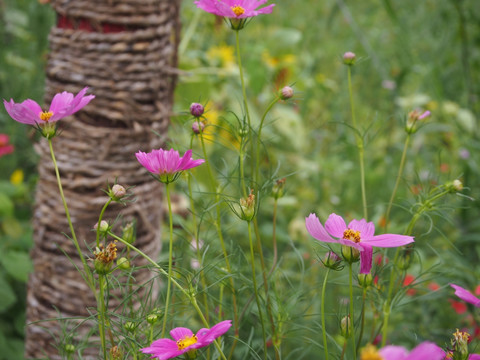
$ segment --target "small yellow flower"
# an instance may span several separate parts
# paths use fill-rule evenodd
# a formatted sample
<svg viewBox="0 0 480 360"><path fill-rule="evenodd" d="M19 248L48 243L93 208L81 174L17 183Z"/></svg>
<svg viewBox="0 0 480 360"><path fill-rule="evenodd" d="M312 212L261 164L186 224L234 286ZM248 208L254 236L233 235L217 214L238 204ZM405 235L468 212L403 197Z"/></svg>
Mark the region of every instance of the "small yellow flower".
<svg viewBox="0 0 480 360"><path fill-rule="evenodd" d="M233 46L225 45L215 46L210 48L207 52L207 58L210 60L219 62L221 67L230 67L235 64L235 50Z"/></svg>
<svg viewBox="0 0 480 360"><path fill-rule="evenodd" d="M24 170L18 169L14 171L11 176L10 179L11 184L16 185L23 183L24 179L24 175L23 171Z"/></svg>

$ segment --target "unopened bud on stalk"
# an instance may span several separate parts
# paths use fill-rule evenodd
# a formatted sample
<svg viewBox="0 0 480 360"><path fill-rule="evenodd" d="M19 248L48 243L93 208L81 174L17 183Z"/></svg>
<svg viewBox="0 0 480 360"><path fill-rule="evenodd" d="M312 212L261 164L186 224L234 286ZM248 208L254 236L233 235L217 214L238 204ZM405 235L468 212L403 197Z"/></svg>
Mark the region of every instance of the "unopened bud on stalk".
<svg viewBox="0 0 480 360"><path fill-rule="evenodd" d="M192 103L190 107L190 111L191 115L197 118L201 117L204 113L204 109L205 110L203 105L199 103Z"/></svg>
<svg viewBox="0 0 480 360"><path fill-rule="evenodd" d="M254 218L256 210L255 207L255 195L253 194L253 190L252 190L247 198L241 198L240 201L240 216L243 220L250 221Z"/></svg>
<svg viewBox="0 0 480 360"><path fill-rule="evenodd" d="M117 260L117 267L122 270L126 270L130 269L130 262L127 258L123 257L122 257Z"/></svg>
<svg viewBox="0 0 480 360"><path fill-rule="evenodd" d="M284 86L280 91L279 97L283 100L287 100L293 97L294 93L294 89L288 86Z"/></svg>
<svg viewBox="0 0 480 360"><path fill-rule="evenodd" d="M134 332L136 328L136 324L135 323L131 321L128 321L124 323L124 326L123 326L126 331L130 332Z"/></svg>
<svg viewBox="0 0 480 360"><path fill-rule="evenodd" d="M100 222L100 226L98 225L98 221L94 226L94 230L95 230L99 231L100 235L105 236L110 229L110 227L107 221L103 220Z"/></svg>
<svg viewBox="0 0 480 360"><path fill-rule="evenodd" d="M128 223L123 227L122 232L122 239L126 241L127 243L132 244L134 243L136 239L136 235L135 222L133 221Z"/></svg>
<svg viewBox="0 0 480 360"><path fill-rule="evenodd" d="M160 310L157 310L152 313L148 314L146 318L147 322L151 325L153 325L159 321L161 317L162 314Z"/></svg>
<svg viewBox="0 0 480 360"><path fill-rule="evenodd" d="M282 197L284 193L284 189L286 181L285 177L281 179L277 180L273 186L272 190L272 194L275 199L281 198Z"/></svg>
<svg viewBox="0 0 480 360"><path fill-rule="evenodd" d="M356 262L359 261L360 255L360 251L355 248L350 246L342 245L341 250L341 252L342 256L347 263L351 264Z"/></svg>
<svg viewBox="0 0 480 360"><path fill-rule="evenodd" d="M65 344L64 347L65 352L68 354L72 354L74 353L76 349L74 345L72 344Z"/></svg>
<svg viewBox="0 0 480 360"><path fill-rule="evenodd" d="M353 332L350 316L348 315L342 318L340 326L341 326L341 335L346 339L347 339L351 336Z"/></svg>
<svg viewBox="0 0 480 360"><path fill-rule="evenodd" d="M371 274L369 273L367 274L358 274L358 282L361 287L366 288L370 287L372 283L373 279Z"/></svg>
<svg viewBox="0 0 480 360"><path fill-rule="evenodd" d="M422 120L430 116L431 115L430 111L425 111L422 113L416 110L412 110L408 115L407 121L406 123L405 130L408 134L412 134L416 132L418 129L417 125L418 121Z"/></svg>
<svg viewBox="0 0 480 360"><path fill-rule="evenodd" d="M199 134L202 133L205 127L205 126L204 122L195 120L192 124L192 130L195 134Z"/></svg>
<svg viewBox="0 0 480 360"><path fill-rule="evenodd" d="M109 193L109 194L112 199L112 200L117 201L121 200L126 194L126 190L122 185L116 184L114 184Z"/></svg>
<svg viewBox="0 0 480 360"><path fill-rule="evenodd" d="M350 66L354 65L356 60L356 56L355 53L351 52L345 52L343 56L343 63Z"/></svg>
<svg viewBox="0 0 480 360"><path fill-rule="evenodd" d="M333 270L339 270L343 269L342 260L335 252L331 251L330 251L328 252L327 252L323 260L321 260L324 266Z"/></svg>
<svg viewBox="0 0 480 360"><path fill-rule="evenodd" d="M411 248L407 248L403 253L401 256L399 256L395 263L395 264L399 270L406 270L410 267L412 260Z"/></svg>

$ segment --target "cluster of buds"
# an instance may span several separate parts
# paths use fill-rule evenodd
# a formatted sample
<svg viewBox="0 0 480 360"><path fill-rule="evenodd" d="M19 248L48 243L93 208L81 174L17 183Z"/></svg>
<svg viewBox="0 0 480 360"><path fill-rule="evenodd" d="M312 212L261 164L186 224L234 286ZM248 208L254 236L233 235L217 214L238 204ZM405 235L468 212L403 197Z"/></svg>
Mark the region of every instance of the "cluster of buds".
<svg viewBox="0 0 480 360"><path fill-rule="evenodd" d="M430 111L425 111L422 113L416 110L412 110L408 115L405 127L405 131L409 134L413 134L414 133L418 130L417 123L421 120L425 119L431 115Z"/></svg>
<svg viewBox="0 0 480 360"><path fill-rule="evenodd" d="M190 106L190 113L195 119L193 123L192 124L192 130L195 134L199 134L202 133L205 127L205 123L201 120L205 111L205 109L203 105L199 103L192 103Z"/></svg>
<svg viewBox="0 0 480 360"><path fill-rule="evenodd" d="M104 275L109 273L112 267L113 263L117 256L117 250L115 242L110 242L105 249L103 243L98 246L94 252L95 257L94 264L96 272L100 274Z"/></svg>

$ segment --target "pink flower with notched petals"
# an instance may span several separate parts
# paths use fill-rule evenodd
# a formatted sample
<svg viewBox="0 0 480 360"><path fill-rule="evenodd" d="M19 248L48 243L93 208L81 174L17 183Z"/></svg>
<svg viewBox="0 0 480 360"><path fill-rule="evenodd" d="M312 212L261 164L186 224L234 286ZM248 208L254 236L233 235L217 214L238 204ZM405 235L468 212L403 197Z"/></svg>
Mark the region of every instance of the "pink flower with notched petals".
<svg viewBox="0 0 480 360"><path fill-rule="evenodd" d="M368 222L364 219L360 220L352 220L347 226L343 218L333 213L332 213L325 223L324 228L315 214L310 214L306 219L306 227L311 236L320 241L338 243L355 248L360 251L360 273L366 274L370 272L372 265L372 261L373 247L396 247L405 245L414 242L414 238L410 236L391 234L386 234L374 236L375 228L373 222Z"/></svg>
<svg viewBox="0 0 480 360"><path fill-rule="evenodd" d="M142 348L141 351L147 354L151 354L152 358L156 358L159 360L165 360L179 356L190 351L195 350L210 345L214 340L227 332L231 326L231 320L225 320L215 325L209 329L204 328L199 330L195 335L190 329L181 327L175 328L170 331L170 334L173 339L163 338L153 342L150 347Z"/></svg>
<svg viewBox="0 0 480 360"><path fill-rule="evenodd" d="M85 95L88 88L86 87L75 96L71 93L65 91L61 93L56 94L52 100L50 107L48 111L43 111L40 105L36 102L34 100L28 99L20 103L15 103L12 98L8 103L5 99L4 101L4 105L9 115L15 120L21 123L32 125L41 125L48 122L55 122L78 111L88 104L95 96L93 95Z"/></svg>
<svg viewBox="0 0 480 360"><path fill-rule="evenodd" d="M480 299L478 298L469 291L459 286L454 284L450 284L451 287L455 289L455 293L458 297L464 301L474 305L476 307L480 307Z"/></svg>
<svg viewBox="0 0 480 360"><path fill-rule="evenodd" d="M191 159L192 150L188 150L181 158L178 152L172 149L168 151L162 149L158 149L147 153L140 151L135 154L140 164L146 168L150 172L158 177L157 179L162 182L169 183L174 181L182 171L193 168L200 165L206 161L203 159L199 159L195 160Z"/></svg>
<svg viewBox="0 0 480 360"><path fill-rule="evenodd" d="M271 4L262 8L258 8L269 0L197 0L194 2L200 9L219 16L236 19L243 19L256 16L262 14L267 14L271 13L275 4Z"/></svg>

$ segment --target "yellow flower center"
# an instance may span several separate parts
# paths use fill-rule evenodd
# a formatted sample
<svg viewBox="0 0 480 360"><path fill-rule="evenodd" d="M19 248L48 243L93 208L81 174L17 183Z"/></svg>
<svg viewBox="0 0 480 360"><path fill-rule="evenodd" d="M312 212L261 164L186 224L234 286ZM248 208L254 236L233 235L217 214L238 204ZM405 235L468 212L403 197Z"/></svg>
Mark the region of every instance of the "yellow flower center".
<svg viewBox="0 0 480 360"><path fill-rule="evenodd" d="M45 122L49 122L47 121L55 114L51 111L44 111L39 114L40 119Z"/></svg>
<svg viewBox="0 0 480 360"><path fill-rule="evenodd" d="M348 229L344 231L343 236L344 239L354 241L352 242L359 243L361 240L360 231L356 231L351 229Z"/></svg>
<svg viewBox="0 0 480 360"><path fill-rule="evenodd" d="M384 360L383 358L378 352L375 346L374 346L370 344L363 348L360 355L360 360Z"/></svg>
<svg viewBox="0 0 480 360"><path fill-rule="evenodd" d="M177 344L178 350L182 350L196 343L197 343L198 339L197 339L196 335L192 335L194 336L186 336L182 339L181 339L176 342Z"/></svg>
<svg viewBox="0 0 480 360"><path fill-rule="evenodd" d="M240 16L245 13L245 9L243 7L236 5L231 7L232 11L234 12L237 17Z"/></svg>

